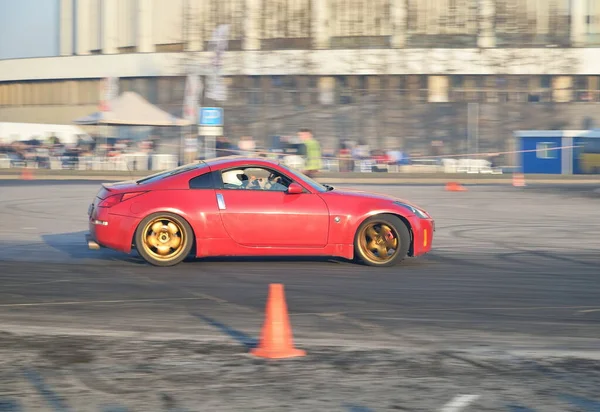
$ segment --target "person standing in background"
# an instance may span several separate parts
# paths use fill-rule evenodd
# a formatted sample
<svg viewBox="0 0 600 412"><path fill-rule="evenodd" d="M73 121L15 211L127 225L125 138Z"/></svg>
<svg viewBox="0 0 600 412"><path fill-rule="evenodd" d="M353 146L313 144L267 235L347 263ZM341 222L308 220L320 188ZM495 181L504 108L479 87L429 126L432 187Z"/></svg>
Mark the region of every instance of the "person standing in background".
<svg viewBox="0 0 600 412"><path fill-rule="evenodd" d="M304 144L306 148L306 161L304 169L305 169L304 174L310 177L314 177L318 171L322 168L321 153L321 148L319 142L314 138L311 130L307 128L303 128L299 130L298 135L300 139Z"/></svg>
<svg viewBox="0 0 600 412"><path fill-rule="evenodd" d="M247 156L253 156L256 151L256 144L255 142L251 136L242 136L239 141L238 146L240 152L239 154Z"/></svg>
<svg viewBox="0 0 600 412"><path fill-rule="evenodd" d="M230 141L226 136L221 136L216 139L215 145L216 157L224 157L229 156L237 153L232 152L233 146Z"/></svg>

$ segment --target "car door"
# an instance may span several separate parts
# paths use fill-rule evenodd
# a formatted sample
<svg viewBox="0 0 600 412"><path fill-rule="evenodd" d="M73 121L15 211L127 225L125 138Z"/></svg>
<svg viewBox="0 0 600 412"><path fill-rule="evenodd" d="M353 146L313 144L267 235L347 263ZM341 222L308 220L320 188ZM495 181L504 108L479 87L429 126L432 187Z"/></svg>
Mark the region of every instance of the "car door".
<svg viewBox="0 0 600 412"><path fill-rule="evenodd" d="M318 194L308 192L292 194L279 190L258 190L247 188L226 188L231 186L226 184L221 188L216 190L217 200L225 230L234 241L241 245L256 247L323 247L327 244L329 227L329 215L327 206ZM273 172L267 169L267 173Z"/></svg>

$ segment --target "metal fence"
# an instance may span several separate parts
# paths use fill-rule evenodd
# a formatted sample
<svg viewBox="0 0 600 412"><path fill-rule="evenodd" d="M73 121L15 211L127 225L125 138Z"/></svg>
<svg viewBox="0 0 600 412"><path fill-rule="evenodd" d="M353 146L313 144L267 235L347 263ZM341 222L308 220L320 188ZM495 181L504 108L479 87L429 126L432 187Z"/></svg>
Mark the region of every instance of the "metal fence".
<svg viewBox="0 0 600 412"><path fill-rule="evenodd" d="M488 87L469 87L468 82L438 87L428 84L427 76L404 76L386 79L368 76L357 76L351 79L335 79L329 91L318 88L313 78L300 79L294 84L286 84L291 79L270 79L267 87L245 87L233 84L228 90L228 99L224 103L209 101L203 102L207 106L222 106L226 112L224 132L235 144L241 136L252 136L262 148L270 148L273 136L295 135L300 127L310 127L326 153L336 155L345 140L366 144L372 149L400 150L412 156L435 156L490 152L508 152L516 150L513 131L527 129L593 129L600 95L600 89L558 89L550 87ZM176 116L181 116L183 108L181 93L170 93L165 97L160 81L155 89L141 87L137 91L152 102ZM66 104L44 105L22 107L23 113L36 116L38 112L47 111L70 120L77 105ZM179 146L182 135L191 132L177 128L159 129L146 132ZM495 159L495 163L505 166L514 166L514 157L504 155ZM89 132L104 137L104 131L90 126ZM138 139L141 134L132 129L131 135ZM14 106L11 111L20 110L21 106ZM149 95L149 90L160 91Z"/></svg>
<svg viewBox="0 0 600 412"><path fill-rule="evenodd" d="M16 159L0 154L0 169L25 169L42 171L71 170L81 172L98 172L103 171L128 173L133 172L147 172L168 170L183 164L178 155L131 153L124 153L113 157L99 156L53 156L22 159ZM500 174L511 170L493 166L487 159L459 158L447 158L413 159L407 162L399 162L371 156L357 158L353 157L330 157L322 157L322 172L395 173L453 173ZM303 171L304 160L298 156L282 155L276 157L292 168ZM262 157L267 153L255 153L254 157ZM271 152L268 157L273 158Z"/></svg>
<svg viewBox="0 0 600 412"><path fill-rule="evenodd" d="M431 90L418 86L413 88L360 89L345 87L332 89L330 94L311 88L265 90L261 89L230 89L228 99L224 104L206 101L206 105L221 105L225 111L225 124L224 133L234 141L241 136L253 136L263 147L269 147L271 136L294 135L300 127L311 127L326 152L337 152L346 140L369 145L373 149L388 149L401 150L416 156L437 156L447 154L490 152L505 152L515 150L513 132L522 129L581 129L582 125L576 123L584 117L594 118L600 93L571 91L571 95L582 98L579 103L563 105L556 102L556 90L488 89L455 88L435 95ZM181 104L161 105L176 115L181 114ZM496 160L505 166L513 165L514 159L504 156Z"/></svg>

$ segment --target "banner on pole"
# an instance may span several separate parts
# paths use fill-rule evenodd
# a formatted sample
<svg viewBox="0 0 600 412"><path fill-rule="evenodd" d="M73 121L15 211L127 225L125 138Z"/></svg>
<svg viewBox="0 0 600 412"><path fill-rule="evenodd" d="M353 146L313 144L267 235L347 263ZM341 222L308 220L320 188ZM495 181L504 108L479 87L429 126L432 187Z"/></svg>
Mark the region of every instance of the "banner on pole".
<svg viewBox="0 0 600 412"><path fill-rule="evenodd" d="M210 73L208 77L206 97L218 101L225 101L227 98L227 88L224 82L223 75L223 62L224 52L228 49L229 33L230 26L227 23L219 26L214 30L209 46L209 51L213 53Z"/></svg>
<svg viewBox="0 0 600 412"><path fill-rule="evenodd" d="M184 118L194 124L196 123L196 119L198 111L199 100L199 96L201 93L203 85L198 75L188 74L186 81L184 103Z"/></svg>
<svg viewBox="0 0 600 412"><path fill-rule="evenodd" d="M117 77L107 77L102 80L100 85L101 89L100 94L100 111L105 113L111 111L111 102L117 97L119 92L118 79Z"/></svg>

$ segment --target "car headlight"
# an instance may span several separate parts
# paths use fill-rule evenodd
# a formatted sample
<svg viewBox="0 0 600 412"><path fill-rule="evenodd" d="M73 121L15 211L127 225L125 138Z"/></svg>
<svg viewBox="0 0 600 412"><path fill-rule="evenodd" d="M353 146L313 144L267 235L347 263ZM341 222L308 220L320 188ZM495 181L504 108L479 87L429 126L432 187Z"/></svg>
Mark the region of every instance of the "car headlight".
<svg viewBox="0 0 600 412"><path fill-rule="evenodd" d="M395 204L405 208L409 210L414 214L420 218L425 219L429 219L430 215L426 212L425 211L405 203L399 202L396 201Z"/></svg>

